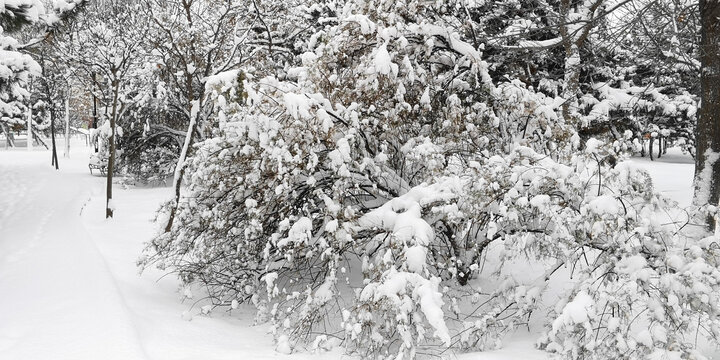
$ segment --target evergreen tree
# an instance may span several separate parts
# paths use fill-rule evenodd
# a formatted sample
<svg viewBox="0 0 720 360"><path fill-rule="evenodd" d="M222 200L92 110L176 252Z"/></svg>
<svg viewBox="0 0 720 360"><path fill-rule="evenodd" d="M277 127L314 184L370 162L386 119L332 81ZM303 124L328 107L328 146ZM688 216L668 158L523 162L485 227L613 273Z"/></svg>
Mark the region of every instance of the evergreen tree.
<svg viewBox="0 0 720 360"><path fill-rule="evenodd" d="M45 11L37 0L28 0L8 3L3 2L0 7L0 129L6 136L9 146L14 146L10 132L13 125L23 123L26 106L21 103L28 99L30 95L26 88L31 76L40 75L40 66L28 55L18 51L19 41L11 35L24 25L28 25L39 20L39 15Z"/></svg>

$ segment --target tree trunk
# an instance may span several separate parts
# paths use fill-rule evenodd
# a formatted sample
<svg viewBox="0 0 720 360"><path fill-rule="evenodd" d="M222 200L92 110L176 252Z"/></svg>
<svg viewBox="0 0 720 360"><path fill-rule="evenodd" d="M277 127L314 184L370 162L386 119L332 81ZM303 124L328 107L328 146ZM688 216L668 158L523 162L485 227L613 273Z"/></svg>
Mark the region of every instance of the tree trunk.
<svg viewBox="0 0 720 360"><path fill-rule="evenodd" d="M65 99L65 142L64 157L70 158L70 136L69 115L69 97Z"/></svg>
<svg viewBox="0 0 720 360"><path fill-rule="evenodd" d="M32 151L33 147L33 139L32 118L32 111L31 107L28 107L27 116L27 142L26 147L28 151Z"/></svg>
<svg viewBox="0 0 720 360"><path fill-rule="evenodd" d="M15 148L14 134L13 133L10 125L8 124L7 124L4 130L6 134L7 147L10 148Z"/></svg>
<svg viewBox="0 0 720 360"><path fill-rule="evenodd" d="M639 139L640 139L641 149L640 153L641 157L645 157L646 153L646 150L644 134L643 136L642 133Z"/></svg>
<svg viewBox="0 0 720 360"><path fill-rule="evenodd" d="M653 154L654 142L655 138L651 136L649 140L649 151L648 149L649 156L651 161L654 161Z"/></svg>
<svg viewBox="0 0 720 360"><path fill-rule="evenodd" d="M48 145L44 142L40 135L37 131L33 130L34 137L34 141L38 142L40 144L46 148L44 149L49 149Z"/></svg>
<svg viewBox="0 0 720 360"><path fill-rule="evenodd" d="M171 230L180 199L182 180L185 170L185 161L189 150L192 146L194 142L194 135L197 130L198 122L202 108L203 102L206 96L202 92L198 100L192 101L192 76L188 75L186 80L188 91L188 101L190 105L190 121L182 150L175 169L173 182L175 193L175 198L171 208L165 228L165 233Z"/></svg>
<svg viewBox="0 0 720 360"><path fill-rule="evenodd" d="M183 147L175 170L173 182L174 183L175 197L168 219L165 229L165 233L171 230L177 208L179 204L182 180L185 169L185 162L187 155L188 149L192 146L194 134L197 127L197 122L195 117L191 117L190 123L188 129Z"/></svg>
<svg viewBox="0 0 720 360"><path fill-rule="evenodd" d="M114 169L115 153L115 130L117 111L117 107L119 87L119 81L116 79L113 80L113 95L112 112L110 118L110 123L111 133L109 141L109 146L110 156L108 161L108 165L106 187L107 200L106 203L106 218L113 217L114 207L112 203L112 181Z"/></svg>
<svg viewBox="0 0 720 360"><path fill-rule="evenodd" d="M51 130L52 150L52 155L51 166L55 166L56 170L60 169L59 168L58 160L57 155L57 151L55 135L55 113L54 108L53 110L51 106L50 113L51 122L50 126Z"/></svg>
<svg viewBox="0 0 720 360"><path fill-rule="evenodd" d="M3 123L0 123L0 131L3 132L6 136L6 142L7 148L14 147L13 139L12 138L11 133L8 126L3 125Z"/></svg>
<svg viewBox="0 0 720 360"><path fill-rule="evenodd" d="M660 136L658 138L658 151L657 158L660 159L663 153L663 138L664 137Z"/></svg>
<svg viewBox="0 0 720 360"><path fill-rule="evenodd" d="M563 84L562 95L563 99L565 100L562 105L562 114L565 121L576 125L575 113L577 106L577 94L579 87L579 81L581 60L580 55L579 48L574 42L570 46L566 47L565 72L565 80Z"/></svg>
<svg viewBox="0 0 720 360"><path fill-rule="evenodd" d="M97 98L94 91L93 92L93 122L91 127L96 130L98 125L97 106ZM95 142L94 147L94 152L97 153L98 151L97 142ZM92 74L93 78L93 83L96 83L95 77L95 73Z"/></svg>
<svg viewBox="0 0 720 360"><path fill-rule="evenodd" d="M696 131L696 145L694 197L693 201L695 205L701 206L709 204L717 207L720 196L720 160L720 108L720 0L700 0L699 4L702 32L700 47L701 77L701 104ZM715 220L711 216L705 220L709 230L714 230Z"/></svg>

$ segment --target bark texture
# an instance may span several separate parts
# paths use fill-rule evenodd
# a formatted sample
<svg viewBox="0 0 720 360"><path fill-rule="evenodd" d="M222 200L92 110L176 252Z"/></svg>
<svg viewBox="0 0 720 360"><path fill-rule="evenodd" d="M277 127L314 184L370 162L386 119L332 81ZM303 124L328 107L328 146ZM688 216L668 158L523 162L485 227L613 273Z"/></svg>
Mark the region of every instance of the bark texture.
<svg viewBox="0 0 720 360"><path fill-rule="evenodd" d="M118 103L119 81L115 78L113 81L113 94L112 113L110 117L110 127L111 129L109 141L109 150L110 154L108 163L106 187L107 200L106 205L106 218L113 217L114 207L112 204L112 183L114 168L116 146L115 148L115 134ZM112 75L116 75L114 71Z"/></svg>
<svg viewBox="0 0 720 360"><path fill-rule="evenodd" d="M694 203L701 206L708 204L717 206L720 198L720 187L718 183L720 179L720 156L720 0L699 0L702 31L700 50L701 72L701 104L696 131L696 145L695 188ZM714 230L715 222L712 217L705 220L709 228Z"/></svg>

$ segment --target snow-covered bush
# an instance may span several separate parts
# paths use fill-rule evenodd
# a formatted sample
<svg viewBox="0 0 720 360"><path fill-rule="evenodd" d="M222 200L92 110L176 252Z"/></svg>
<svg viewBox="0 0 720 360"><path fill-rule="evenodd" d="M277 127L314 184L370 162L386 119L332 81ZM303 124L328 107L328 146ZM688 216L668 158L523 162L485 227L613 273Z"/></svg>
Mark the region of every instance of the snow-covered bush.
<svg viewBox="0 0 720 360"><path fill-rule="evenodd" d="M97 153L91 154L91 161L95 161L101 164L107 165L108 160L110 157L110 139L112 130L110 125L110 121L105 120L101 126L96 129L90 129L89 136L90 143L97 149ZM115 130L118 135L122 137L123 131L123 127L117 126ZM119 137L115 137L116 146L117 145Z"/></svg>
<svg viewBox="0 0 720 360"><path fill-rule="evenodd" d="M174 172L174 168L177 161L178 155L177 145L174 139L165 138L158 141L141 142L131 149L123 150L120 159L120 167L122 173L143 184L154 185L158 185L167 184Z"/></svg>
<svg viewBox="0 0 720 360"><path fill-rule="evenodd" d="M694 244L655 219L670 204L654 192L648 175L620 161L627 144L607 144L592 138L581 145L577 132L560 117L562 100L544 95L517 81L492 82L479 50L470 43L456 9L412 1L391 2L357 1L339 9L337 22L312 36L312 50L302 55L302 66L287 69L284 77L254 77L252 70L224 72L206 79L219 126L212 137L198 144L187 168L186 187L170 230L155 237L140 265L155 265L178 274L185 284L202 283L214 305L234 307L241 302L253 303L258 309L257 321L271 320L283 351L296 347L324 348L340 338L348 349L381 358L427 355L445 348L490 349L499 346L505 333L525 324L534 312L547 317L547 330L539 345L570 358L622 358L675 350L687 356L695 350L690 340L701 323L705 335L716 335L718 272L710 240ZM550 280L571 278L571 288L559 291L560 305L551 307L544 300Z"/></svg>
<svg viewBox="0 0 720 360"><path fill-rule="evenodd" d="M154 185L167 184L168 180L172 178L182 145L182 132L176 131L171 128L161 124L157 125L150 122L157 120L149 116L144 118L135 114L129 125L125 129L119 141L122 150L118 158L119 162L118 166L123 174L142 184ZM149 106L150 109L157 109ZM127 123L125 120L120 123Z"/></svg>

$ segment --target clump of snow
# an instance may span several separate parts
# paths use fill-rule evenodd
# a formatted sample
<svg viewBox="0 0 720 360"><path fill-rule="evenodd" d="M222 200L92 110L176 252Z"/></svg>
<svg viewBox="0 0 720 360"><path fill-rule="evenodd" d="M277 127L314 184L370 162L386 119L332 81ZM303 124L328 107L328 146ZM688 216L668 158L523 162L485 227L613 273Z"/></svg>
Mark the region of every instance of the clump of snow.
<svg viewBox="0 0 720 360"><path fill-rule="evenodd" d="M596 197L589 202L587 206L589 210L598 215L608 214L612 215L621 214L622 212L622 205L615 197L607 195L602 195Z"/></svg>
<svg viewBox="0 0 720 360"><path fill-rule="evenodd" d="M599 140L594 138L589 138L591 139L588 139L585 145L586 145L585 152L590 153L598 153L603 145L603 142Z"/></svg>
<svg viewBox="0 0 720 360"><path fill-rule="evenodd" d="M713 183L709 179L711 178L714 165L717 161L720 161L720 153L712 151L712 149L707 149L704 155L705 159L703 168L697 176L697 179L695 183L696 188L695 193L695 198L698 203L697 205L705 205L709 203L710 195L710 190L709 186Z"/></svg>
<svg viewBox="0 0 720 360"><path fill-rule="evenodd" d="M628 274L633 274L645 268L647 264L645 257L639 255L635 255L630 257L624 258L619 261L616 267L616 271L619 273Z"/></svg>
<svg viewBox="0 0 720 360"><path fill-rule="evenodd" d="M392 74L396 75L398 71L398 66L392 62L391 57L387 49L387 42L381 45L376 51L373 61L374 67L376 72L383 75L388 75Z"/></svg>
<svg viewBox="0 0 720 360"><path fill-rule="evenodd" d="M635 336L635 339L638 343L643 345L649 348L653 348L653 341L652 337L650 333L647 329L645 329L641 331Z"/></svg>
<svg viewBox="0 0 720 360"><path fill-rule="evenodd" d="M306 217L301 217L292 225L290 229L286 238L284 238L277 242L277 246L280 247L286 246L292 244L300 244L307 243L312 237L312 220Z"/></svg>
<svg viewBox="0 0 720 360"><path fill-rule="evenodd" d="M562 326L567 325L583 324L589 321L590 318L594 316L595 311L594 307L595 303L592 297L586 291L581 291L575 295L574 299L565 305L560 315L553 322L552 327L554 331L559 330Z"/></svg>
<svg viewBox="0 0 720 360"><path fill-rule="evenodd" d="M383 298L387 298L392 302L398 305L404 302L399 298L408 288L412 290L411 294L414 300L419 303L421 310L427 321L435 330L434 335L438 338L443 341L446 346L450 346L451 340L447 326L444 320L442 294L437 290L440 280L441 279L434 277L426 279L419 275L414 273L400 272L392 268L384 277L381 283L377 284L370 284L363 289L360 296L360 301L378 301Z"/></svg>
<svg viewBox="0 0 720 360"><path fill-rule="evenodd" d="M361 33L364 34L369 34L374 32L376 28L376 24L372 21L366 16L361 14L355 14L346 17L344 21L354 22L360 25Z"/></svg>
<svg viewBox="0 0 720 360"><path fill-rule="evenodd" d="M217 91L219 93L223 93L234 87L237 80L238 76L240 70L231 70L223 72L206 77L205 87L208 91L213 90Z"/></svg>
<svg viewBox="0 0 720 360"><path fill-rule="evenodd" d="M533 196L529 201L530 205L534 207L539 209L543 208L549 204L551 200L550 196L545 194L541 194L539 195Z"/></svg>
<svg viewBox="0 0 720 360"><path fill-rule="evenodd" d="M288 336L283 334L279 336L277 340L276 351L282 354L286 354L287 355L292 353L292 348L289 337Z"/></svg>
<svg viewBox="0 0 720 360"><path fill-rule="evenodd" d="M421 274L423 273L426 263L427 252L427 248L424 246L415 245L410 247L405 250L405 262L409 271Z"/></svg>
<svg viewBox="0 0 720 360"><path fill-rule="evenodd" d="M54 11L61 14L64 13L74 10L77 6L79 4L83 1L81 0L55 0L53 6Z"/></svg>
<svg viewBox="0 0 720 360"><path fill-rule="evenodd" d="M309 111L312 105L311 100L303 94L290 93L286 93L283 97L285 107L290 115L294 118L298 119L301 118L308 118L311 116Z"/></svg>

